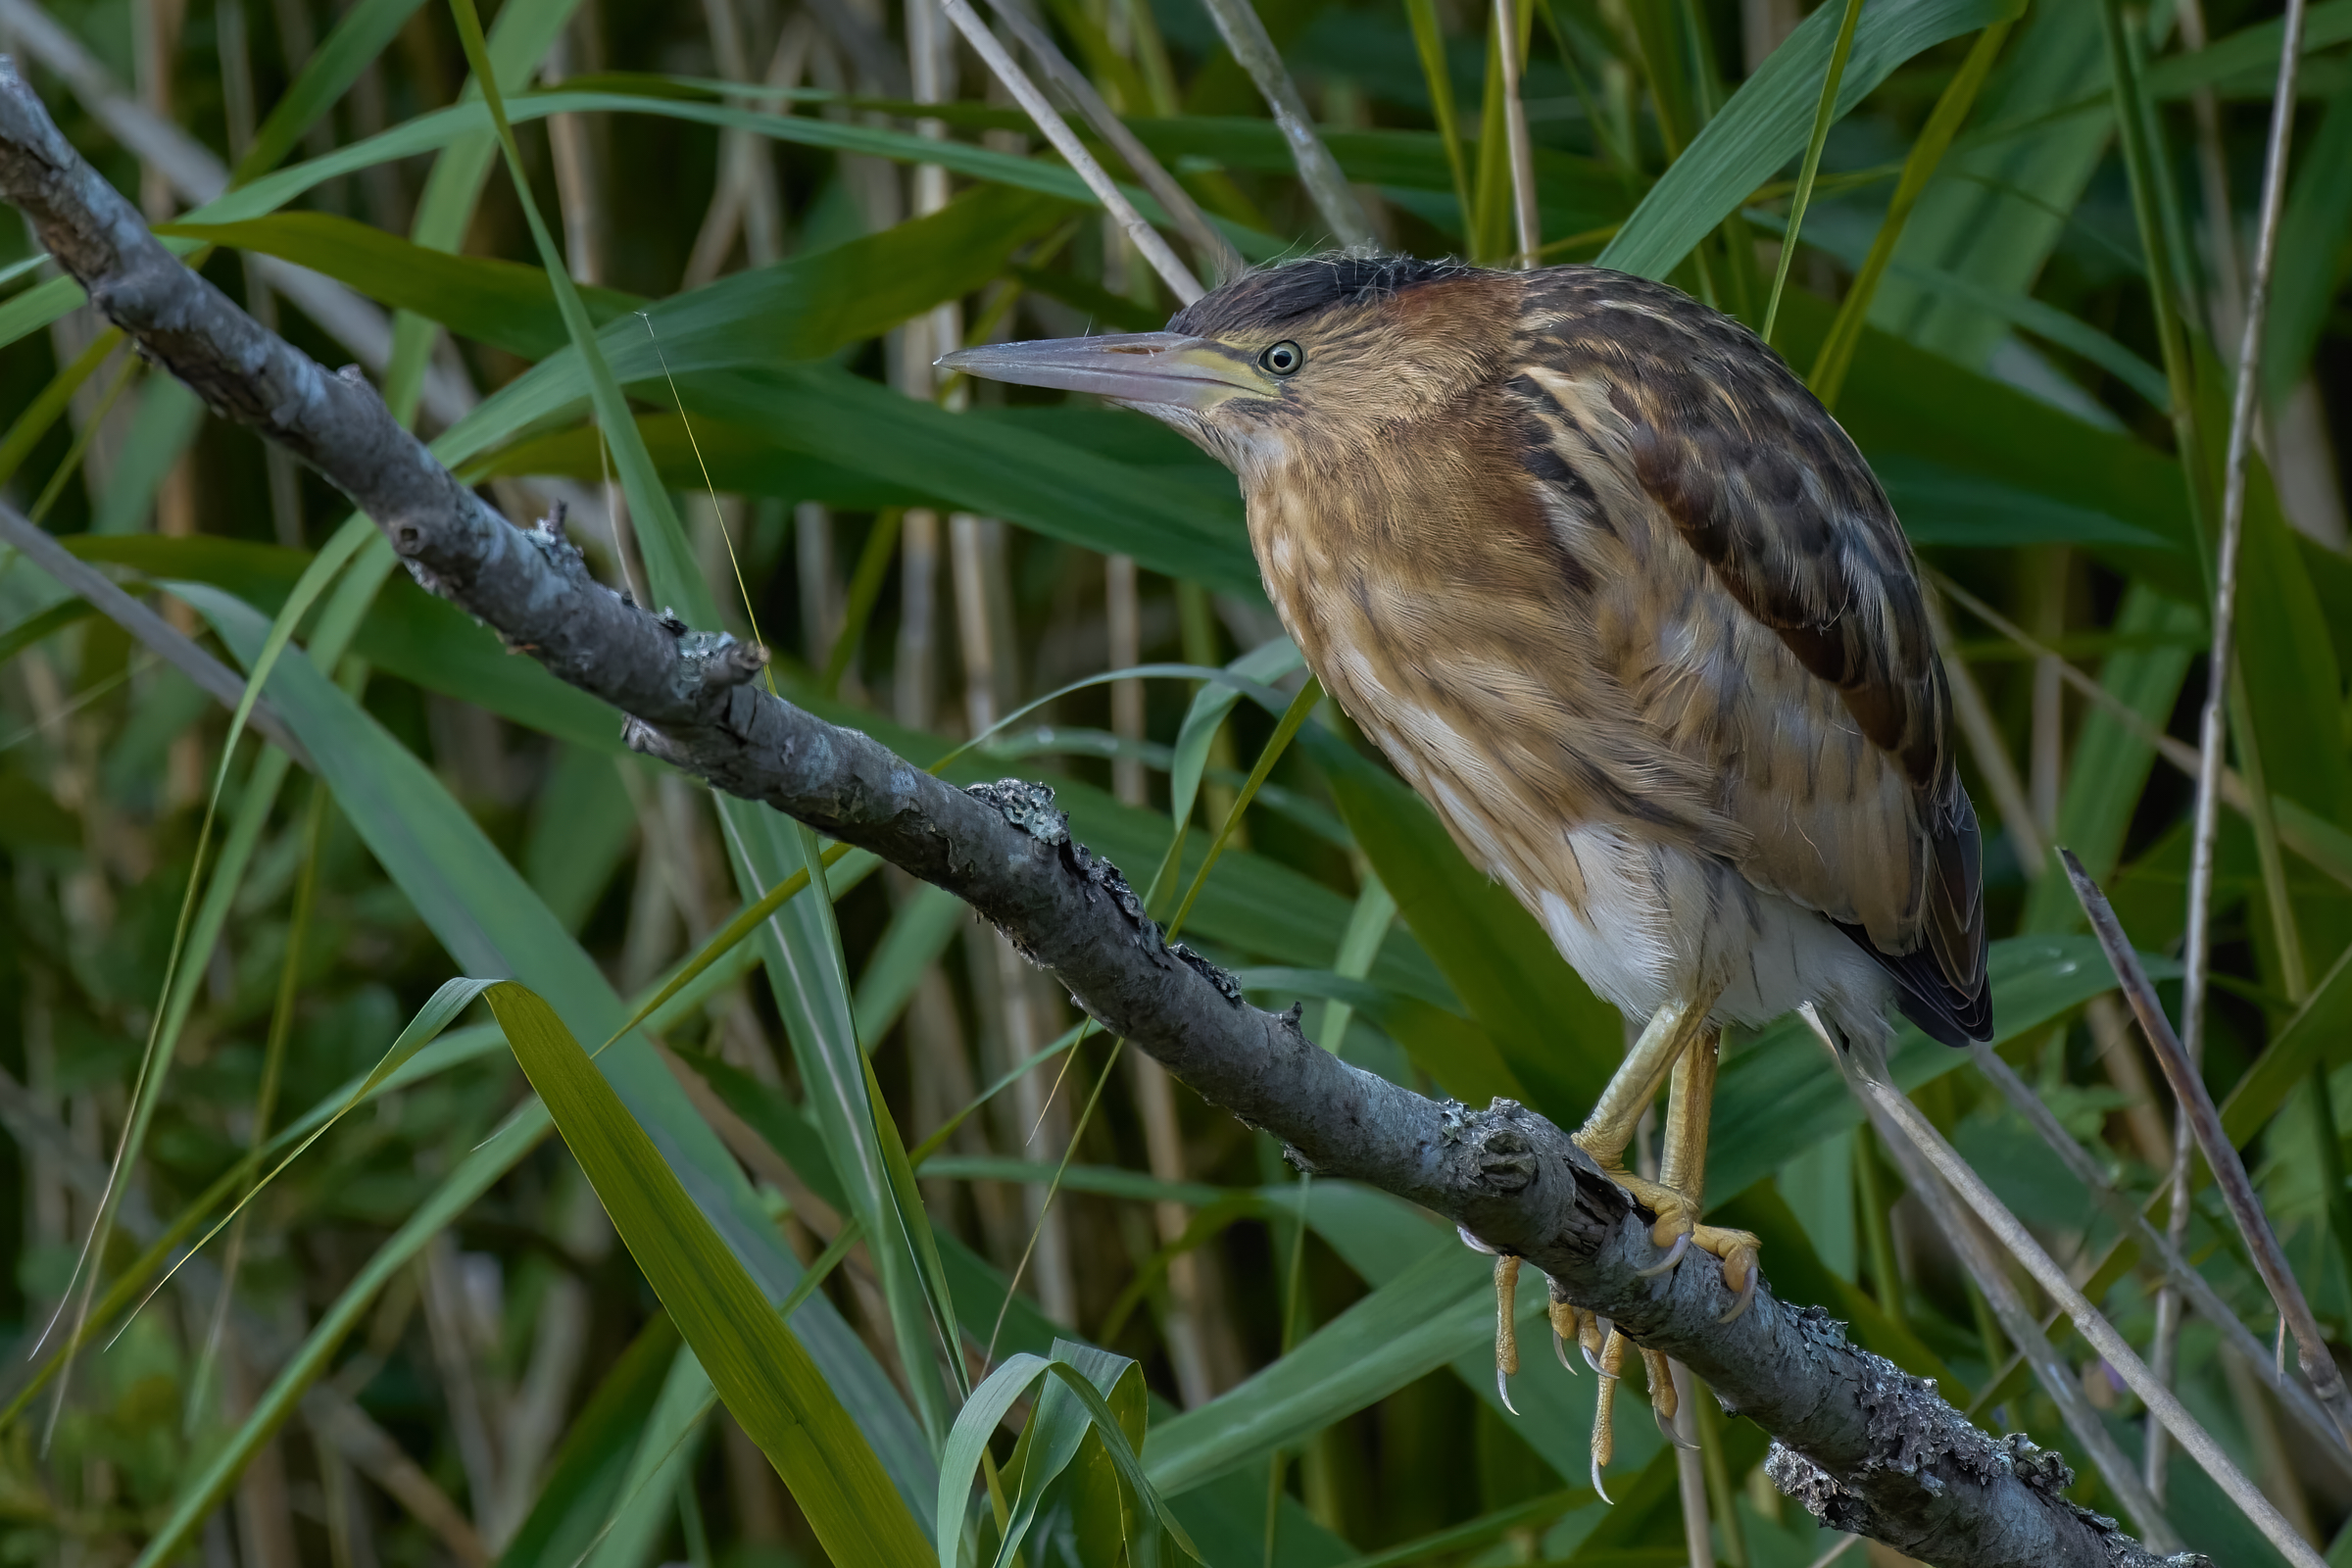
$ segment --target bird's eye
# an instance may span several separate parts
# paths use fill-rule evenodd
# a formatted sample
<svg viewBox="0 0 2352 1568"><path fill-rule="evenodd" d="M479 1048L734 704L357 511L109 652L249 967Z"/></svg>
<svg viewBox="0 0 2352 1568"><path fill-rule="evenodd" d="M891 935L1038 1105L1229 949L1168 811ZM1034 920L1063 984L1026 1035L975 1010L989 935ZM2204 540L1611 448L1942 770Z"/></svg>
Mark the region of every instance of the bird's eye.
<svg viewBox="0 0 2352 1568"><path fill-rule="evenodd" d="M1303 353L1296 342L1286 340L1272 345L1259 356L1258 364L1267 371L1277 376L1286 377L1296 373L1303 365Z"/></svg>

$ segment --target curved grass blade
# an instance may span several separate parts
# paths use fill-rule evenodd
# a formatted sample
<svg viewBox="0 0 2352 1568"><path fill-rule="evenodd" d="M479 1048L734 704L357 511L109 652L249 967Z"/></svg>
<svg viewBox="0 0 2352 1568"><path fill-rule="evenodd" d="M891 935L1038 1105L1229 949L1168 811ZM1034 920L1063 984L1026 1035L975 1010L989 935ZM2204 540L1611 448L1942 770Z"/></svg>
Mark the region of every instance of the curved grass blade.
<svg viewBox="0 0 2352 1568"><path fill-rule="evenodd" d="M1706 235L1805 146L1822 74L1834 48L1840 17L1828 6L1817 8L1736 92L1657 181L1598 258L1598 264L1655 278L1665 276ZM2021 0L1923 0L1903 7L1865 8L1839 88L1837 113L1847 113L1903 62L1937 43L2013 17L2022 10Z"/></svg>
<svg viewBox="0 0 2352 1568"><path fill-rule="evenodd" d="M1805 149L1760 334L1765 344L1770 345L1782 296L1795 254L1805 211L1809 203L1823 148L1838 108L1839 88L1851 52L1863 5L1862 0L1846 0L1826 72L1812 127Z"/></svg>
<svg viewBox="0 0 2352 1568"><path fill-rule="evenodd" d="M414 1017L368 1077L352 1091L342 1106L312 1131L258 1183L188 1250L191 1257L241 1214L249 1202L344 1116L373 1093L497 981L477 979L454 979L444 983ZM141 1304L168 1284L181 1265L176 1263L158 1280Z"/></svg>
<svg viewBox="0 0 2352 1568"><path fill-rule="evenodd" d="M1086 1371L1064 1352L1080 1348L1058 1341L1052 1358L1022 1352L1010 1357L975 1391L958 1418L943 1458L938 1506L940 1568L961 1568L967 1498L987 1452L988 1442L1004 1415L1043 1379L1056 1379L1083 1410L1085 1422L1102 1441L1121 1480L1151 1514L1157 1528L1166 1532L1187 1554L1200 1561L1200 1554L1152 1483L1121 1421ZM1136 1543L1138 1566L1155 1561L1156 1542L1148 1531ZM1003 1565L1019 1547L1020 1538L1007 1534L998 1561ZM1050 1441L1057 1446L1070 1430L1064 1416ZM1069 1441L1070 1455L1076 1454L1076 1440Z"/></svg>
<svg viewBox="0 0 2352 1568"><path fill-rule="evenodd" d="M274 168L358 79L363 71L388 47L423 0L361 0L344 14L269 114L231 172L232 185L242 185Z"/></svg>
<svg viewBox="0 0 2352 1568"><path fill-rule="evenodd" d="M528 1153L553 1126L544 1105L535 1101L516 1107L488 1139L468 1152L449 1176L377 1251L313 1328L294 1357L282 1368L234 1436L213 1450L206 1464L175 1493L171 1512L144 1545L133 1568L158 1568L178 1558L204 1521L227 1494L253 1456L292 1415L304 1392L323 1374L344 1338L361 1322L385 1283L414 1260L430 1238L451 1223Z"/></svg>
<svg viewBox="0 0 2352 1568"><path fill-rule="evenodd" d="M1817 355L1808 384L1827 409L1834 412L1877 291L1909 218L1969 115L2013 24L2005 19L1983 30L1907 153L1902 172L1868 255L1858 271Z"/></svg>
<svg viewBox="0 0 2352 1568"><path fill-rule="evenodd" d="M930 1556L924 1535L831 1386L695 1204L653 1144L552 1009L533 993L512 982L493 987L487 999L521 1064L637 1260L736 1418L776 1467L826 1548L841 1559L915 1568Z"/></svg>

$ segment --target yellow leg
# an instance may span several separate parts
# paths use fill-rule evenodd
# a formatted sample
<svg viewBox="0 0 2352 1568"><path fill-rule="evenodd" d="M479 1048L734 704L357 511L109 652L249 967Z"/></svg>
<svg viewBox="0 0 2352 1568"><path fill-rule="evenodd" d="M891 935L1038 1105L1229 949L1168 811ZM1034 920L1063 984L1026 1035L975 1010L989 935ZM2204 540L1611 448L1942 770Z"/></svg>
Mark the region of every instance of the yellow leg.
<svg viewBox="0 0 2352 1568"><path fill-rule="evenodd" d="M1657 1215L1651 1240L1669 1253L1647 1273L1670 1271L1692 1247L1720 1258L1726 1285L1740 1295L1722 1321L1733 1321L1752 1300L1758 1241L1752 1234L1696 1223L1701 1212L1712 1101L1720 1051L1720 1033L1705 1022L1712 995L1701 1001L1661 1008L1646 1027L1575 1140L1638 1201ZM1555 1335L1579 1337L1603 1379L1597 1398L1592 1443L1594 1488L1614 1449L1610 1422L1625 1342L1612 1326L1603 1335L1599 1319L1567 1303L1555 1303L1552 1318ZM1635 1125L1664 1077L1672 1083L1657 1181L1628 1173L1622 1160ZM1679 1401L1665 1355L1642 1349L1654 1412L1669 1437ZM1592 1340L1601 1339L1595 1360Z"/></svg>
<svg viewBox="0 0 2352 1568"><path fill-rule="evenodd" d="M1712 1098L1720 1050L1720 1032L1709 1029L1692 1042L1675 1063L1659 1179L1653 1183L1637 1178L1618 1178L1637 1199L1657 1214L1652 1242L1671 1250L1653 1272L1666 1272L1692 1247L1721 1259L1725 1284L1740 1296L1722 1321L1737 1319L1752 1299L1758 1240L1750 1233L1700 1224Z"/></svg>
<svg viewBox="0 0 2352 1568"><path fill-rule="evenodd" d="M1712 991L1703 997L1665 1004L1650 1018L1574 1139L1610 1175L1623 1178L1623 1156L1643 1111L1691 1040L1705 1029L1705 1019L1716 995Z"/></svg>

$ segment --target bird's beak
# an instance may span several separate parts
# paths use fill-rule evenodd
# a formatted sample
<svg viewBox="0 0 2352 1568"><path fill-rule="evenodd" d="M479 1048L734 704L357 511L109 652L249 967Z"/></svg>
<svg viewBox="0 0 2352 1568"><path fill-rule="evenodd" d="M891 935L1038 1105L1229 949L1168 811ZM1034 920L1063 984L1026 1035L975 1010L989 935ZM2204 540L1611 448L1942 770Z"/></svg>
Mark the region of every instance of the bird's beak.
<svg viewBox="0 0 2352 1568"><path fill-rule="evenodd" d="M1278 397L1278 384L1243 353L1211 340L1163 331L984 345L948 354L936 362L939 367L1010 383L1087 392L1117 402L1148 407L1174 407L1202 414L1231 399Z"/></svg>

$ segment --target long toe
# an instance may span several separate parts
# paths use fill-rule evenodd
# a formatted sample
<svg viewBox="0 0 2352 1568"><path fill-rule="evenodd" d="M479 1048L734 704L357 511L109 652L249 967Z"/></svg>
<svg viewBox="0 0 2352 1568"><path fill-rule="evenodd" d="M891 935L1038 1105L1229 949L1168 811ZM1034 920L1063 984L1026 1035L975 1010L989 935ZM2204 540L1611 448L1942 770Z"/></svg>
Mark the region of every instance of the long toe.
<svg viewBox="0 0 2352 1568"><path fill-rule="evenodd" d="M1698 1226L1692 1234L1692 1242L1702 1250L1721 1259L1722 1277L1726 1288L1737 1294L1737 1300L1719 1321L1728 1324L1741 1315L1752 1301L1758 1274L1759 1239L1751 1233L1710 1226Z"/></svg>
<svg viewBox="0 0 2352 1568"><path fill-rule="evenodd" d="M1609 1330L1594 1369L1602 1374L1597 1393L1591 1442L1591 1472L1594 1491L1606 1501L1610 1501L1601 1482L1602 1473L1613 1456L1613 1407L1627 1342L1612 1326Z"/></svg>
<svg viewBox="0 0 2352 1568"><path fill-rule="evenodd" d="M1515 1305L1517 1279L1521 1260L1514 1255L1497 1255L1494 1278L1496 1301L1495 1359L1497 1392L1502 1403L1515 1417L1518 1413L1509 1396L1508 1379L1519 1371L1519 1356L1516 1338Z"/></svg>

